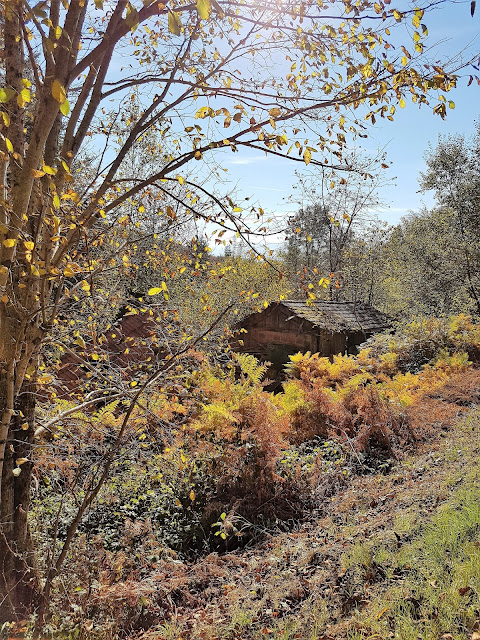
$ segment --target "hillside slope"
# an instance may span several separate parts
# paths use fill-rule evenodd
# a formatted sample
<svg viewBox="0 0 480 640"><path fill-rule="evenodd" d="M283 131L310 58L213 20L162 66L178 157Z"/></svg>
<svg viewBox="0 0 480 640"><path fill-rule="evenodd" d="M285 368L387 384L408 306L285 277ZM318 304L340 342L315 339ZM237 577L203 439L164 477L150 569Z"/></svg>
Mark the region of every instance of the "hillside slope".
<svg viewBox="0 0 480 640"><path fill-rule="evenodd" d="M390 473L357 477L348 488L325 500L309 520L293 532L269 536L261 546L220 556L214 554L187 567L177 560L164 560L156 576L150 576L149 581L161 580L163 611L171 619L143 634L142 640L216 639L299 638L306 640L397 638L402 640L431 639L479 639L480 601L480 494L478 456L480 449L480 408L473 406L466 409L464 399L457 404L459 417L450 426L444 425L430 441L421 445L416 454L398 462Z"/></svg>

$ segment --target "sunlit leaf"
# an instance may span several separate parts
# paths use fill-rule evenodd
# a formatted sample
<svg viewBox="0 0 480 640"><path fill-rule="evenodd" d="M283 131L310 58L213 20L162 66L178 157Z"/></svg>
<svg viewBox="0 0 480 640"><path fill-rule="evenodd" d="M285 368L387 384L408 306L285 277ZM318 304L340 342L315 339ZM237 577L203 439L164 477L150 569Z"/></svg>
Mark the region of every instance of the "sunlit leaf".
<svg viewBox="0 0 480 640"><path fill-rule="evenodd" d="M0 88L0 103L6 103L15 96L15 91L12 89L8 87L3 87L5 88Z"/></svg>
<svg viewBox="0 0 480 640"><path fill-rule="evenodd" d="M51 93L53 97L60 105L64 103L66 99L66 92L64 86L55 78L52 84Z"/></svg>
<svg viewBox="0 0 480 640"><path fill-rule="evenodd" d="M70 110L70 105L68 99L65 99L63 103L60 106L60 110L63 115L66 116L69 114Z"/></svg>
<svg viewBox="0 0 480 640"><path fill-rule="evenodd" d="M211 11L211 4L210 0L197 0L197 10L198 14L201 19L206 20L210 17Z"/></svg>

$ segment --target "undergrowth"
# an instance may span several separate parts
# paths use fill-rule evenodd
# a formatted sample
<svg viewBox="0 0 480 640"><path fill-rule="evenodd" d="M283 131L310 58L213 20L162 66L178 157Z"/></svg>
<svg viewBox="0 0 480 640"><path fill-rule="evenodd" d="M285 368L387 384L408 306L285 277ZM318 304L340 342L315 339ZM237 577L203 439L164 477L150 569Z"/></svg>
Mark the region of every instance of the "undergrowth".
<svg viewBox="0 0 480 640"><path fill-rule="evenodd" d="M59 576L52 604L51 633L86 634L85 620L91 621L101 638L128 637L164 620L159 638L177 638L173 615L180 608L195 608L197 595L224 577L223 567L214 563L198 565L202 556L230 553L240 547L249 549L282 531L294 530L313 512L321 516L338 493L347 491L358 479L388 474L419 446L445 432L479 400L478 356L480 348L480 329L463 315L448 322L423 320L403 328L398 335L378 337L356 356L336 356L331 360L310 353L291 356L283 391L274 395L265 391L267 366L248 355L234 354L229 365L219 367L202 354L190 356L191 367L173 375L168 385L154 391L133 414L125 442L98 497L80 523L77 544L67 558L68 585ZM466 541L463 547L431 538L426 547L455 560L456 569L409 542L398 549L365 547L351 556L333 589L342 595L341 615L365 608L367 599L360 583L375 584L394 579L386 604L347 632L351 638L383 637L414 638L400 633L390 617L430 621L421 628L447 629L443 606L473 601L462 615L462 626L473 629L478 576L470 571L478 560L476 541L469 538L476 515L473 493L464 496L465 509L458 503L445 519L456 517L455 539ZM46 572L52 554L60 548L80 497L101 470L113 436L122 420L122 407L117 404L96 411L71 413L44 448L37 452L37 482L30 525L38 548L45 550L38 569ZM307 636L298 635L300 626L287 613L300 610L310 593L300 577L268 602L260 586L256 598L266 610L276 612L277 637L315 637L316 618ZM244 628L261 625L262 609L243 613L238 610L225 638L243 638ZM442 572L451 576L450 586L436 593ZM318 616L326 616L330 607L318 600ZM408 577L409 593L402 589ZM439 531L440 521L430 529ZM59 411L68 409L64 401Z"/></svg>

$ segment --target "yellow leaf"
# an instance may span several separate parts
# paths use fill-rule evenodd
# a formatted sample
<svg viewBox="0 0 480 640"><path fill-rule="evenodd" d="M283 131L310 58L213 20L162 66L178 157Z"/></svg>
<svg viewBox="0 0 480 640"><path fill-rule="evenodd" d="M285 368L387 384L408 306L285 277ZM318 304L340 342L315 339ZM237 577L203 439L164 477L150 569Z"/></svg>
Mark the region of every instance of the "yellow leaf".
<svg viewBox="0 0 480 640"><path fill-rule="evenodd" d="M32 169L32 173L35 178L39 178L45 175L45 172L40 170Z"/></svg>
<svg viewBox="0 0 480 640"><path fill-rule="evenodd" d="M278 117L281 115L281 111L278 107L274 107L276 108L272 108L269 112L269 114L272 118L276 117Z"/></svg>
<svg viewBox="0 0 480 640"><path fill-rule="evenodd" d="M15 96L15 91L8 87L4 87L6 88L0 88L0 103L6 103L12 98Z"/></svg>
<svg viewBox="0 0 480 640"><path fill-rule="evenodd" d="M306 148L303 156L305 164L307 165L310 163L312 155L310 149Z"/></svg>
<svg viewBox="0 0 480 640"><path fill-rule="evenodd" d="M60 105L60 109L61 113L65 116L69 116L68 115L70 111L70 105L68 99L65 99L63 103Z"/></svg>
<svg viewBox="0 0 480 640"><path fill-rule="evenodd" d="M58 170L54 168L44 164L42 168L44 172L45 173L49 175L56 175L57 171Z"/></svg>
<svg viewBox="0 0 480 640"><path fill-rule="evenodd" d="M150 288L148 291L148 295L151 296L157 295L158 294L162 292L162 288L158 287L153 287L155 288Z"/></svg>
<svg viewBox="0 0 480 640"><path fill-rule="evenodd" d="M406 104L404 99L402 98L399 103L399 105L401 108L405 108Z"/></svg>
<svg viewBox="0 0 480 640"><path fill-rule="evenodd" d="M95 361L98 361L99 359L99 355L94 353L94 354L91 355L91 359Z"/></svg>
<svg viewBox="0 0 480 640"><path fill-rule="evenodd" d="M169 11L168 16L168 28L169 32L175 35L180 35L181 31L181 21L179 15L173 11Z"/></svg>
<svg viewBox="0 0 480 640"><path fill-rule="evenodd" d="M64 103L66 99L66 92L64 87L56 78L52 84L52 88L51 90L52 96L60 105Z"/></svg>
<svg viewBox="0 0 480 640"><path fill-rule="evenodd" d="M24 245L27 250L29 251L33 251L34 247L34 242L30 241L24 241Z"/></svg>
<svg viewBox="0 0 480 640"><path fill-rule="evenodd" d="M11 248L15 246L17 242L17 240L13 238L8 238L3 241L3 245L7 248Z"/></svg>
<svg viewBox="0 0 480 640"><path fill-rule="evenodd" d="M210 0L197 0L197 10L198 14L201 19L206 20L210 17L211 9L211 4Z"/></svg>
<svg viewBox="0 0 480 640"><path fill-rule="evenodd" d="M12 143L9 138L5 138L5 142L7 149L10 153L14 153L12 152L14 151Z"/></svg>
<svg viewBox="0 0 480 640"><path fill-rule="evenodd" d="M189 495L191 501L193 502L195 499L195 494L194 490L191 490L190 495L190 497Z"/></svg>
<svg viewBox="0 0 480 640"><path fill-rule="evenodd" d="M31 267L31 272L33 276L39 277L40 275L40 273L38 269L35 265L32 264Z"/></svg>

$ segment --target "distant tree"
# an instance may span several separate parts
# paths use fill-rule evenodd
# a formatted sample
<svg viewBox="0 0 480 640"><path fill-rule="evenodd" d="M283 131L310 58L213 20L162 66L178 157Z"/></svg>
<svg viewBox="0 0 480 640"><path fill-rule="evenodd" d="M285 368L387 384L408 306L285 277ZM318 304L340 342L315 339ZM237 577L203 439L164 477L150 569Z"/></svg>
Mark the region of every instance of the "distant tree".
<svg viewBox="0 0 480 640"><path fill-rule="evenodd" d="M388 223L374 222L354 235L353 239L346 248L343 259L341 296L346 300L364 302L372 305L381 310L386 311L389 301L385 286L385 280L388 269L385 264L386 257L385 248L390 238L390 231Z"/></svg>
<svg viewBox="0 0 480 640"><path fill-rule="evenodd" d="M326 276L329 282L326 292L332 298L338 299L342 294L345 276L344 269L345 255L356 231L360 231L363 225L367 221L366 214L380 204L376 193L383 180L381 172L387 166L383 154L371 159L361 157L359 151L349 155L345 161L349 169L348 173L341 173L337 170L324 168L302 175L297 186L300 192L303 205L295 216L290 219L285 248L285 259L291 271L299 273L303 281L314 268L314 275ZM311 296L316 294L310 289Z"/></svg>
<svg viewBox="0 0 480 640"><path fill-rule="evenodd" d="M284 259L289 269L294 273L305 266L310 269L316 266L322 268L327 266L325 262L328 252L328 244L330 224L327 211L323 205L317 204L312 204L300 209L296 214L289 219L284 252Z"/></svg>
<svg viewBox="0 0 480 640"><path fill-rule="evenodd" d="M427 170L421 173L420 184L423 191L432 190L440 207L447 210L456 237L457 247L457 265L461 266L461 270L470 296L475 303L477 314L480 314L480 284L478 275L480 270L480 126L478 124L476 136L471 140L467 140L462 136L441 137L435 149L430 148L426 156Z"/></svg>

